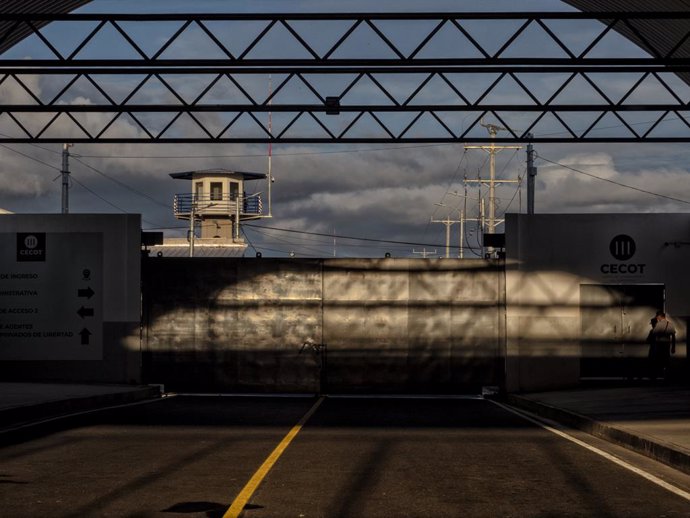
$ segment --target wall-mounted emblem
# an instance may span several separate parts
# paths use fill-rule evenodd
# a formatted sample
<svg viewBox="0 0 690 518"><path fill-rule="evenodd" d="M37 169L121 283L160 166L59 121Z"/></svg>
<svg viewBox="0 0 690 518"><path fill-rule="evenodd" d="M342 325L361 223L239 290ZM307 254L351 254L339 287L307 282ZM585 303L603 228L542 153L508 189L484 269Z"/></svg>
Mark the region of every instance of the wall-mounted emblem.
<svg viewBox="0 0 690 518"><path fill-rule="evenodd" d="M624 234L621 234L614 237L610 242L609 249L612 256L617 260L622 261L626 261L630 259L634 256L636 249L636 244L632 237Z"/></svg>
<svg viewBox="0 0 690 518"><path fill-rule="evenodd" d="M17 233L17 262L40 261L46 261L46 233Z"/></svg>
<svg viewBox="0 0 690 518"><path fill-rule="evenodd" d="M646 264L640 263L627 263L636 254L636 244L634 240L631 236L624 234L618 234L609 242L609 251L612 257L619 262L603 264L600 267L600 272L606 275L633 275L638 276L645 274Z"/></svg>

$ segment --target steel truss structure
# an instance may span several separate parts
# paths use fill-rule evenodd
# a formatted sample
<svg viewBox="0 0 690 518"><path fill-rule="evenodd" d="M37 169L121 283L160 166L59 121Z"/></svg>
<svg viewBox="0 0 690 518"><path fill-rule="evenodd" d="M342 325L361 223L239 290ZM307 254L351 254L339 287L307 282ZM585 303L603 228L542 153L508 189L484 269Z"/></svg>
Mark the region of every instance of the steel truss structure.
<svg viewBox="0 0 690 518"><path fill-rule="evenodd" d="M3 14L11 27L0 36L0 46L18 32L31 32L31 36L0 56L0 142L149 143L211 142L218 143L363 143L486 142L485 120L503 128L493 142L690 142L690 12L625 13L517 13L180 14L170 15L81 14ZM644 24L685 22L686 29L649 40Z"/></svg>

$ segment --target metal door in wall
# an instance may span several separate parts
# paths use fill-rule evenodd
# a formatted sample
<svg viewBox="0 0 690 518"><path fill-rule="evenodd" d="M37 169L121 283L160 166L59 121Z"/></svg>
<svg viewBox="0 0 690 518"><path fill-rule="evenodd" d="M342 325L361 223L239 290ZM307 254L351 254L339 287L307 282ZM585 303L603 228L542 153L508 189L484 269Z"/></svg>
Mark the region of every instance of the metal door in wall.
<svg viewBox="0 0 690 518"><path fill-rule="evenodd" d="M655 314L656 310L663 308L665 299L665 286L660 284L606 285L584 284L580 286L581 354L580 378L636 378L645 376L648 346L645 342L650 326L650 320Z"/></svg>

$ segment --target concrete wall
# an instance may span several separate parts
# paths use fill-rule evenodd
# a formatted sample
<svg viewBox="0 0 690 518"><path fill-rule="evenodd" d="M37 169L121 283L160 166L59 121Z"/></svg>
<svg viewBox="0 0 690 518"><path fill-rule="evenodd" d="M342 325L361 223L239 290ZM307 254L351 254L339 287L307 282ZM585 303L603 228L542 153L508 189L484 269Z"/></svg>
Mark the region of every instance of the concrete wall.
<svg viewBox="0 0 690 518"><path fill-rule="evenodd" d="M485 261L442 259L329 259L325 260L277 259L180 259L151 257L144 262L144 362L146 382L163 383L174 390L317 391L320 384L329 392L460 392L503 383L503 270ZM327 346L317 354L310 346L299 352L306 340Z"/></svg>
<svg viewBox="0 0 690 518"><path fill-rule="evenodd" d="M5 380L51 380L90 382L138 382L140 378L140 258L141 223L138 215L71 214L0 215L0 372Z"/></svg>
<svg viewBox="0 0 690 518"><path fill-rule="evenodd" d="M686 323L690 320L690 214L636 214L630 215L508 215L506 266L482 260L436 259L334 259L146 258L140 266L140 217L129 215L2 215L0 221L0 372L4 379L163 383L173 390L312 392L321 389L331 392L475 392L484 385L504 385L510 391L542 390L579 384L583 365L610 324L610 302L606 297L584 300L593 287L662 286L666 292L665 308L680 331L676 364L687 357ZM657 307L625 308L618 331L621 349L611 354L644 360L647 322ZM628 257L617 257L611 243L622 234L636 244ZM327 347L300 349L306 341ZM31 261L42 249L45 260ZM87 287L95 292L88 297L81 294Z"/></svg>
<svg viewBox="0 0 690 518"><path fill-rule="evenodd" d="M581 293L583 285L630 286L651 285L664 285L666 293L665 309L679 329L676 364L686 357L686 323L690 315L690 214L664 214L508 215L506 226L507 250L506 304L507 308L507 389L511 391L537 390L575 385L580 381L581 358L587 357L591 337L583 335L583 315L591 313L598 322L591 327L599 337L610 315L605 303L598 307L583 307ZM645 339L649 320L657 308L637 308L635 318L623 323L624 333L620 347L612 352L624 359L632 354L642 361L646 353ZM612 241L619 235L629 236L635 243L633 256L624 259L616 258L612 252Z"/></svg>

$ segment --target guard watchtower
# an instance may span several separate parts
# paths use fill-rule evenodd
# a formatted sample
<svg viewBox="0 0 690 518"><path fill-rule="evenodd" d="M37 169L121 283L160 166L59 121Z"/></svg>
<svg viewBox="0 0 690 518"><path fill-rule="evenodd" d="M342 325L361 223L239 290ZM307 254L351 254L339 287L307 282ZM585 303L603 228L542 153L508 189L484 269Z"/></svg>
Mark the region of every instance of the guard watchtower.
<svg viewBox="0 0 690 518"><path fill-rule="evenodd" d="M244 244L240 231L240 223L245 220L255 219L263 217L263 205L261 193L247 194L246 183L253 180L267 179L267 175L263 173L240 172L223 169L210 169L206 170L172 173L171 178L191 181L191 192L174 195L174 213L176 218L189 221L190 256L196 240L199 245ZM197 238L197 225L200 230Z"/></svg>

